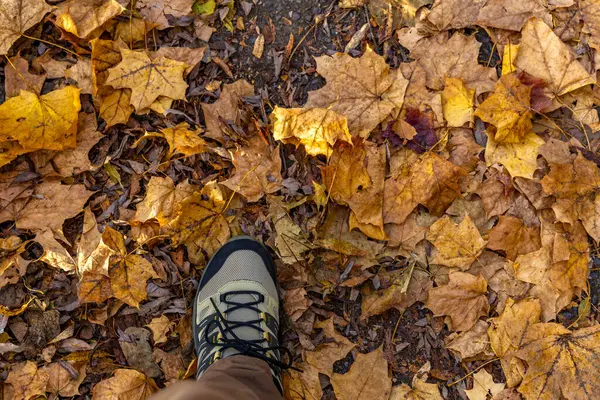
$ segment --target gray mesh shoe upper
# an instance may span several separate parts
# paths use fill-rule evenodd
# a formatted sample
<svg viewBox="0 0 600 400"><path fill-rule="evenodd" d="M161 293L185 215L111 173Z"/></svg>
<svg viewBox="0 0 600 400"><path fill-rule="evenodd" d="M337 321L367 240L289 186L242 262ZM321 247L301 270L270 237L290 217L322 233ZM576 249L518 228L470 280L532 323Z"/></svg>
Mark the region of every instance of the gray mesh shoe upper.
<svg viewBox="0 0 600 400"><path fill-rule="evenodd" d="M217 251L206 267L200 282L194 305L194 337L198 359L198 377L211 365L219 359L238 354L242 354L263 359L270 365L276 386L281 390L280 369L289 366L281 361L281 353L278 338L279 314L279 298L276 285L275 267L267 250L259 243L248 237L239 237L231 240Z"/></svg>

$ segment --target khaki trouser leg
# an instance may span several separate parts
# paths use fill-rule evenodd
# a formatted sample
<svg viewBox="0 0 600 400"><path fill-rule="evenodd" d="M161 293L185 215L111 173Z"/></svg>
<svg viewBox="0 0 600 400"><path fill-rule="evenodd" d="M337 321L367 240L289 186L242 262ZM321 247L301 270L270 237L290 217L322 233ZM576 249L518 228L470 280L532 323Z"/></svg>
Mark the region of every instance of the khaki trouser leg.
<svg viewBox="0 0 600 400"><path fill-rule="evenodd" d="M198 381L188 380L177 383L163 390L152 396L151 400L283 400L273 381L268 364L262 360L251 357L239 355L240 356L231 356L218 361L207 369Z"/></svg>

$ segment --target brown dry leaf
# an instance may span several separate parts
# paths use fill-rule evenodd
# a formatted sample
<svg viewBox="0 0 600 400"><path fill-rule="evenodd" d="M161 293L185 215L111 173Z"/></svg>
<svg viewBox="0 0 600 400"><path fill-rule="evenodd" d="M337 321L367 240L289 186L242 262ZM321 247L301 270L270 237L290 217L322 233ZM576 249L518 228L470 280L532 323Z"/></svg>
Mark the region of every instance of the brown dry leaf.
<svg viewBox="0 0 600 400"><path fill-rule="evenodd" d="M312 351L307 351L303 352L303 358L306 363L315 368L317 372L324 374L330 377L333 375L333 366L335 362L344 358L356 345L340 334L335 329L333 317L318 323L313 327L323 329L323 333L328 339L319 345Z"/></svg>
<svg viewBox="0 0 600 400"><path fill-rule="evenodd" d="M531 86L527 86L521 83L516 74L501 75L502 76L495 86L494 93L485 100L476 110L475 115L484 121L494 126L495 130L488 130L488 134L493 138L496 143L516 143L520 141L528 134L532 131L533 126L531 120L533 114L531 111Z"/></svg>
<svg viewBox="0 0 600 400"><path fill-rule="evenodd" d="M88 205L84 210L83 224L81 236L77 248L77 259L78 273L82 275L86 271L95 271L100 272L102 269L94 265L94 261L91 257L94 252L98 247L101 241L101 234L98 229L96 218L93 212Z"/></svg>
<svg viewBox="0 0 600 400"><path fill-rule="evenodd" d="M392 381L388 376L388 364L384 356L382 347L378 347L377 349L367 354L358 353L354 362L346 374L338 374L334 373L331 378L331 382L337 399L342 400L377 399L386 399L389 397L392 385Z"/></svg>
<svg viewBox="0 0 600 400"><path fill-rule="evenodd" d="M533 175L537 168L537 157L539 153L539 148L544 144L544 140L534 133L529 131L519 142L513 143L497 143L492 137L488 137L485 153L486 165L490 166L496 163L503 165L508 171L513 178L518 177L533 179Z"/></svg>
<svg viewBox="0 0 600 400"><path fill-rule="evenodd" d="M322 396L322 391L317 369L309 364L302 363L297 366L303 372L292 370L289 371L283 375L283 383L285 399L290 400L320 400Z"/></svg>
<svg viewBox="0 0 600 400"><path fill-rule="evenodd" d="M187 76L203 58L207 47L192 48L182 47L162 47L155 51L150 53L150 55L153 60L163 57L184 63L188 66L183 76Z"/></svg>
<svg viewBox="0 0 600 400"><path fill-rule="evenodd" d="M449 127L460 127L469 122L473 122L473 110L475 90L468 88L459 78L446 78L444 90L442 93L442 104L444 117Z"/></svg>
<svg viewBox="0 0 600 400"><path fill-rule="evenodd" d="M86 371L87 363L83 362L76 363L64 361L64 365L62 362L54 362L42 368L43 370L47 370L49 377L48 383L46 389L47 392L64 397L79 396L79 385L82 383L86 376ZM75 375L71 375L74 371Z"/></svg>
<svg viewBox="0 0 600 400"><path fill-rule="evenodd" d="M524 299L517 302L509 298L502 313L497 317L491 319L491 325L488 330L490 344L494 352L500 359L503 370L507 380L507 387L515 387L521 382L525 369L525 365L517 358L512 354L520 348L526 332L529 327L540 322L541 310L541 306L539 300L535 299Z"/></svg>
<svg viewBox="0 0 600 400"><path fill-rule="evenodd" d="M433 24L437 29L441 31L453 29L459 29L474 26L481 7L485 4L485 0L435 0L432 7L431 11L426 19Z"/></svg>
<svg viewBox="0 0 600 400"><path fill-rule="evenodd" d="M463 331L468 330L475 325L480 316L484 316L488 314L489 306L486 295L487 283L485 279L481 276L474 276L468 273L460 272L450 272L448 284L434 288L429 291L429 297L425 305L428 308L437 316L442 315L447 315L450 317L449 328L455 331Z"/></svg>
<svg viewBox="0 0 600 400"><path fill-rule="evenodd" d="M341 115L330 109L320 108L314 108L310 109L300 108L285 109L276 106L270 117L273 127L273 138L284 143L291 143L297 146L302 144L309 155L317 155L322 154L328 157L331 155L333 146L338 140L350 143L352 142L351 136L348 130L348 125L346 117Z"/></svg>
<svg viewBox="0 0 600 400"><path fill-rule="evenodd" d="M231 84L225 84L217 101L211 104L202 104L203 113L205 118L207 131L205 135L206 136L222 143L225 142L226 122L230 121L234 123L238 123L240 119L242 111L239 110L238 104L243 97L252 96L254 93L254 86L244 80L239 80Z"/></svg>
<svg viewBox="0 0 600 400"><path fill-rule="evenodd" d="M60 4L55 12L56 18L55 24L64 30L80 38L85 38L105 23L122 13L126 9L114 0L69 0Z"/></svg>
<svg viewBox="0 0 600 400"><path fill-rule="evenodd" d="M30 151L38 149L59 150L75 147L78 115L81 108L79 90L71 85L64 88L53 91L41 96L27 91L21 91L20 95L6 100L0 107L0 139L4 141L15 141Z"/></svg>
<svg viewBox="0 0 600 400"><path fill-rule="evenodd" d="M368 10L379 26L389 26L394 30L406 26L411 27L415 25L417 12L421 7L432 4L433 0L370 0L368 3Z"/></svg>
<svg viewBox="0 0 600 400"><path fill-rule="evenodd" d="M232 161L235 167L235 172L232 177L222 183L226 187L245 196L249 202L255 202L260 200L264 195L276 192L283 187L282 182L281 169L282 167L279 146L273 149L265 142L261 136L255 136L248 141L248 146L240 147L233 155Z"/></svg>
<svg viewBox="0 0 600 400"><path fill-rule="evenodd" d="M69 61L61 60L53 58L54 52L48 51L42 55L38 57L33 59L32 65L36 71L46 71L48 79L59 79L64 77L67 69L73 65L73 63Z"/></svg>
<svg viewBox="0 0 600 400"><path fill-rule="evenodd" d="M184 17L192 13L192 7L195 1L193 0L140 0L136 2L136 6L139 10L140 15L146 20L157 25L159 30L165 29L171 26L167 17L168 16L176 18Z"/></svg>
<svg viewBox="0 0 600 400"><path fill-rule="evenodd" d="M589 84L597 83L595 77L590 75L586 70L577 60L569 47L567 47L545 22L538 18L531 18L524 26L522 32L522 38L515 64L519 68L533 76L539 78L548 83L551 93L555 96L559 96Z"/></svg>
<svg viewBox="0 0 600 400"><path fill-rule="evenodd" d="M107 400L119 400L146 399L159 390L153 379L147 377L143 374L134 370L126 369L118 369L114 371L114 376L99 382L93 388L92 394L94 399Z"/></svg>
<svg viewBox="0 0 600 400"><path fill-rule="evenodd" d="M114 297L133 307L139 307L139 303L147 298L146 282L150 277L159 278L154 270L151 263L141 256L133 254L122 255L118 262L109 268L109 274L111 287Z"/></svg>
<svg viewBox="0 0 600 400"><path fill-rule="evenodd" d="M440 393L439 388L437 384L427 383L424 381L416 378L416 374L411 387L405 384L393 387L390 395L389 400L444 400Z"/></svg>
<svg viewBox="0 0 600 400"><path fill-rule="evenodd" d="M509 175L495 169L491 168L488 171L488 177L477 189L475 193L479 195L488 218L495 216L504 214L511 206L514 202L515 192L511 179Z"/></svg>
<svg viewBox="0 0 600 400"><path fill-rule="evenodd" d="M21 276L25 275L26 271L27 263L21 258L21 254L25 251L25 247L27 243L22 241L18 236L10 236L9 237L0 239L0 288L1 288L8 284L13 284L19 281Z"/></svg>
<svg viewBox="0 0 600 400"><path fill-rule="evenodd" d="M489 396L493 397L504 390L506 384L502 383L500 384L494 382L492 376L484 369L482 369L473 375L473 388L465 391L469 400L487 400Z"/></svg>
<svg viewBox="0 0 600 400"><path fill-rule="evenodd" d="M538 17L550 24L552 22L552 18L546 7L545 2L541 2L534 0L492 0L486 2L480 10L475 24L481 26L515 31L519 32L527 20L532 17Z"/></svg>
<svg viewBox="0 0 600 400"><path fill-rule="evenodd" d="M175 216L175 208L186 198L190 197L199 187L187 183L187 181L181 182L176 186L171 178L167 177L163 178L157 176L153 176L148 183L146 190L146 195L143 201L137 204L137 210L133 222L145 222L155 218L161 226L167 225Z"/></svg>
<svg viewBox="0 0 600 400"><path fill-rule="evenodd" d="M563 397L570 400L581 399L590 399L600 397L600 383L597 379L597 365L595 361L600 357L598 344L600 340L600 325L573 331L567 329L561 325L553 323L543 324L539 323L529 328L526 333L523 346L516 355L528 364L528 369L518 390L522 394L528 399L546 399L557 400Z"/></svg>
<svg viewBox="0 0 600 400"><path fill-rule="evenodd" d="M174 218L164 227L164 232L171 235L174 245L184 244L187 248L189 260L196 265L206 261L204 252L208 258L229 239L231 234L228 223L223 214L226 203L223 192L214 181L205 185L200 192L196 192L175 206Z"/></svg>
<svg viewBox="0 0 600 400"><path fill-rule="evenodd" d="M581 12L584 25L586 29L590 34L589 42L590 46L597 50L600 49L600 4L593 0L583 0L579 2L579 11Z"/></svg>
<svg viewBox="0 0 600 400"><path fill-rule="evenodd" d="M121 40L126 43L134 44L146 40L149 32L156 28L156 24L151 23L139 17L134 16L130 19L118 21L114 27L114 31L113 36L114 40ZM122 3L125 0L121 0Z"/></svg>
<svg viewBox="0 0 600 400"><path fill-rule="evenodd" d="M466 36L460 33L455 33L449 40L446 32L437 36L421 40L411 53L411 57L417 59L417 64L423 68L426 73L426 85L433 90L443 90L446 78L460 78L467 87L475 89L477 94L493 90L496 74L494 69L485 67L477 63L480 45L473 36Z"/></svg>
<svg viewBox="0 0 600 400"><path fill-rule="evenodd" d="M78 296L80 304L83 304L93 302L100 304L113 296L110 279L106 275L90 272L84 272L78 283Z"/></svg>
<svg viewBox="0 0 600 400"><path fill-rule="evenodd" d="M0 6L0 55L7 54L13 43L18 39L28 30L42 20L45 15L53 9L43 0L32 0L25 2L21 0L3 0Z"/></svg>
<svg viewBox="0 0 600 400"><path fill-rule="evenodd" d="M65 71L65 78L71 79L77 83L77 87L80 89L82 94L93 94L92 67L91 60L86 58L81 58L75 65Z"/></svg>
<svg viewBox="0 0 600 400"><path fill-rule="evenodd" d="M87 191L84 185L63 185L58 181L44 181L34 188L34 196L12 215L1 214L0 220L6 220L11 219L16 221L17 228L22 229L27 229L35 231L41 231L47 228L54 230L60 230L65 219L72 218L83 210L83 206L87 201L93 192Z"/></svg>
<svg viewBox="0 0 600 400"><path fill-rule="evenodd" d="M203 131L200 129L192 130L187 122L183 122L175 126L175 127L162 129L157 135L162 135L166 140L169 146L169 152L168 157L171 157L175 154L180 153L186 156L186 157L205 152L208 150L206 142L200 135Z"/></svg>
<svg viewBox="0 0 600 400"><path fill-rule="evenodd" d="M310 92L305 108L329 108L347 118L349 131L353 136L368 137L371 131L380 123L388 117L393 110L401 108L408 83L399 70L391 70L382 57L368 47L365 52L360 58L353 58L349 55L344 53L337 53L333 56L322 56L316 58L317 66L317 72L325 78L328 83L321 89Z"/></svg>
<svg viewBox="0 0 600 400"><path fill-rule="evenodd" d="M286 291L283 297L284 310L293 322L296 322L308 309L313 302L307 297L307 291L302 287L299 288L293 288Z"/></svg>
<svg viewBox="0 0 600 400"><path fill-rule="evenodd" d="M466 174L465 170L449 162L432 152L426 152L416 162L404 166L397 175L386 180L384 190L383 213L384 222L400 224L407 218L418 204L425 205L431 214L438 215L443 213L456 197L460 196L459 179Z"/></svg>
<svg viewBox="0 0 600 400"><path fill-rule="evenodd" d="M149 107L161 96L165 96L175 100L185 100L186 90L188 86L183 77L187 64L162 57L153 60L145 51L133 51L121 48L122 61L114 67L108 70L109 74L105 84L112 86L116 89L131 89L131 104L139 111Z"/></svg>
<svg viewBox="0 0 600 400"><path fill-rule="evenodd" d="M447 215L433 223L426 238L437 248L438 252L432 262L446 266L458 268L462 270L467 270L483 251L486 245L486 241L481 236L481 235L468 214L459 224L454 223Z"/></svg>
<svg viewBox="0 0 600 400"><path fill-rule="evenodd" d="M31 361L24 361L14 366L8 375L5 382L7 384L12 386L12 400L28 400L35 397L44 395L49 376L49 371L45 369L38 369L35 362Z"/></svg>
<svg viewBox="0 0 600 400"><path fill-rule="evenodd" d="M184 361L181 355L178 351L173 354L173 352L169 353L157 348L153 350L152 356L153 360L156 364L160 364L161 369L163 372L166 381L177 380L182 379L183 375L185 374L186 368Z"/></svg>
<svg viewBox="0 0 600 400"><path fill-rule="evenodd" d="M342 8L355 8L362 7L368 1L366 0L341 0L339 3L339 7Z"/></svg>
<svg viewBox="0 0 600 400"><path fill-rule="evenodd" d="M459 334L455 333L450 334L446 339L446 348L459 355L461 359L465 360L473 358L481 359L491 358L493 355L490 348L490 341L488 337L488 323L481 320L478 320L476 324L470 329Z"/></svg>
<svg viewBox="0 0 600 400"><path fill-rule="evenodd" d="M159 317L155 318L154 317L150 323L146 325L152 331L154 344L158 344L167 342L168 338L167 336L174 326L174 323L170 321L166 315L162 315Z"/></svg>
<svg viewBox="0 0 600 400"><path fill-rule="evenodd" d="M37 234L35 238L35 241L41 244L44 250L44 252L40 258L40 260L46 263L52 267L61 269L68 272L77 270L77 266L76 262L66 249L57 241L54 234L51 230L47 229L42 232Z"/></svg>
<svg viewBox="0 0 600 400"><path fill-rule="evenodd" d="M549 173L541 181L542 187L545 193L553 195L559 198L575 198L580 196L584 196L600 187L600 173L596 164L586 159L579 153L572 164L551 164Z"/></svg>
<svg viewBox="0 0 600 400"><path fill-rule="evenodd" d="M537 250L541 247L540 228L526 226L522 220L518 218L510 216L500 216L498 223L489 231L489 239L487 247L493 250L500 250L505 252L508 259L515 260L518 255L530 253Z"/></svg>
<svg viewBox="0 0 600 400"><path fill-rule="evenodd" d="M38 95L40 94L44 83L46 79L46 74L39 75L33 74L29 72L29 64L27 60L19 56L10 58L10 62L5 68L5 94L7 98L18 96L21 90L27 90Z"/></svg>
<svg viewBox="0 0 600 400"><path fill-rule="evenodd" d="M385 224L385 231L388 238L388 247L400 247L400 250L406 251L408 255L410 251L414 251L417 243L424 239L428 231L428 227L420 226L417 222L417 215L413 213L408 216L402 224Z"/></svg>
<svg viewBox="0 0 600 400"><path fill-rule="evenodd" d="M314 246L307 240L306 236L300 227L289 217L287 213L282 212L281 214L273 216L273 220L275 231L277 235L275 239L275 246L278 251L280 259L285 263L289 264L293 264L297 262L301 262L304 258L303 253L314 248Z"/></svg>

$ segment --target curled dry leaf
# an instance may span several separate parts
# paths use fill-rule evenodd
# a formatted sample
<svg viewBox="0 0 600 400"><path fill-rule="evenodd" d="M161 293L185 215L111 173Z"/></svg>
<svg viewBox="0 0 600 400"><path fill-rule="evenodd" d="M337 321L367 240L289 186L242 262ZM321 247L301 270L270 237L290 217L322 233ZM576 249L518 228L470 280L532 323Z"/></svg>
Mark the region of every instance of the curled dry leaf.
<svg viewBox="0 0 600 400"><path fill-rule="evenodd" d="M29 29L41 21L44 16L53 9L43 0L33 0L25 2L21 0L4 0L0 6L0 55L7 54L13 43L18 39Z"/></svg>
<svg viewBox="0 0 600 400"><path fill-rule="evenodd" d="M244 80L239 80L231 84L225 84L217 101L211 104L202 104L203 113L205 118L207 131L206 136L222 143L225 142L226 123L231 122L238 123L242 114L239 109L238 104L243 97L252 96L254 93L254 86Z"/></svg>
<svg viewBox="0 0 600 400"><path fill-rule="evenodd" d="M368 137L371 131L380 123L387 118L394 109L399 110L402 105L408 82L398 70L390 70L384 59L367 46L365 53L359 58L354 58L344 53L337 53L333 56L322 56L317 58L317 72L325 78L328 83L321 89L310 92L305 108L330 108L337 113L347 118L349 131L353 136Z"/></svg>
<svg viewBox="0 0 600 400"><path fill-rule="evenodd" d="M114 376L97 383L94 387L92 392L94 398L105 400L129 400L133 398L138 399L146 399L159 390L153 379L147 377L143 374L134 370L126 369L118 369L114 371Z"/></svg>
<svg viewBox="0 0 600 400"><path fill-rule="evenodd" d="M358 353L354 362L346 374L333 374L331 381L337 399L342 400L375 399L386 399L389 397L392 385L392 381L388 376L388 364L384 356L382 347L378 347L377 349L367 354Z"/></svg>
<svg viewBox="0 0 600 400"><path fill-rule="evenodd" d="M273 138L284 143L290 143L298 146L302 144L309 155L317 155L322 154L328 157L332 154L332 147L338 140L351 143L352 141L348 128L347 118L330 109L322 108L314 108L310 109L298 108L287 109L276 107L270 117L273 125Z"/></svg>
<svg viewBox="0 0 600 400"><path fill-rule="evenodd" d="M432 262L463 270L467 270L483 251L486 245L486 241L481 236L477 228L468 214L459 224L455 224L447 215L433 223L426 238L436 247L438 251Z"/></svg>
<svg viewBox="0 0 600 400"><path fill-rule="evenodd" d="M489 306L486 295L487 287L487 281L481 276L474 276L470 274L462 272L450 272L448 284L434 288L429 291L429 297L425 305L428 308L436 315L446 315L450 317L450 321L449 325L450 329L457 331L464 331L469 329L475 325L479 317L487 315L489 310Z"/></svg>
<svg viewBox="0 0 600 400"><path fill-rule="evenodd" d="M233 155L233 163L235 167L235 173L231 178L223 182L223 185L236 192L240 193L246 197L249 202L255 202L259 200L266 194L274 193L282 188L281 163L280 151L278 146L273 149L259 136L255 136L248 141L248 146L240 147Z"/></svg>
<svg viewBox="0 0 600 400"><path fill-rule="evenodd" d="M114 0L88 0L84 1L76 0L69 0L60 4L55 12L56 18L55 24L66 31L80 38L86 38L93 32L107 22L123 12L126 9Z"/></svg>
<svg viewBox="0 0 600 400"><path fill-rule="evenodd" d="M146 20L152 23L157 24L159 29L165 29L171 26L167 17L170 16L176 18L184 17L192 13L192 7L195 1L193 0L176 0L172 1L162 0L140 0L136 2L136 6L139 10L140 15Z"/></svg>

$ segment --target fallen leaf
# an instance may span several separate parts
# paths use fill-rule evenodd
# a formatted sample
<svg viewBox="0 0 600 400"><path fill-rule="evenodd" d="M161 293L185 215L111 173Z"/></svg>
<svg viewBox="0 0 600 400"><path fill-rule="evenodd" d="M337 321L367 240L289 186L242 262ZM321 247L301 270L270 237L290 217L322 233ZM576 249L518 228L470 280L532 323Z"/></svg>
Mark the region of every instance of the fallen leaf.
<svg viewBox="0 0 600 400"><path fill-rule="evenodd" d="M392 113L392 110L401 108L408 83L399 70L391 70L383 58L368 47L365 52L360 58L353 58L349 55L344 53L336 53L333 57L325 56L317 57L317 72L326 79L327 83L322 89L310 92L305 108L328 108L347 118L349 131L353 136L368 137L372 130Z"/></svg>
<svg viewBox="0 0 600 400"><path fill-rule="evenodd" d="M478 320L476 324L470 329L460 333L453 333L446 338L446 348L458 355L461 359L466 360L473 358L481 359L491 358L493 355L490 348L490 340L488 337L488 323L481 320Z"/></svg>
<svg viewBox="0 0 600 400"><path fill-rule="evenodd" d="M12 386L12 399L17 400L28 400L35 397L44 395L46 386L49 379L49 371L44 369L38 369L36 365L33 361L24 361L14 366L8 375L5 382L7 384Z"/></svg>
<svg viewBox="0 0 600 400"><path fill-rule="evenodd" d="M167 336L172 329L174 325L165 314L153 319L147 326L152 331L153 335L153 340L155 344L158 344L167 342L168 338Z"/></svg>
<svg viewBox="0 0 600 400"><path fill-rule="evenodd" d="M168 177L163 178L158 176L152 176L149 181L146 188L146 195L143 201L137 204L135 218L131 221L142 222L146 222L155 218L161 226L165 226L176 216L175 211L176 207L185 199L193 195L194 191L200 189L196 186L191 185L185 181L180 183L176 186L172 179Z"/></svg>
<svg viewBox="0 0 600 400"><path fill-rule="evenodd" d="M528 132L519 142L513 143L497 143L492 137L488 137L485 153L486 164L489 166L496 163L503 165L508 171L513 178L520 177L532 179L533 175L537 168L537 157L539 153L539 148L544 144L544 140L532 132Z"/></svg>
<svg viewBox="0 0 600 400"><path fill-rule="evenodd" d="M256 58L261 59L263 54L265 42L265 38L263 34L259 34L254 44L252 53Z"/></svg>
<svg viewBox="0 0 600 400"><path fill-rule="evenodd" d="M192 130L187 122L183 122L174 127L162 129L159 133L153 133L153 135L162 135L166 140L169 146L169 153L168 157L171 157L175 154L179 153L184 155L187 157L205 152L208 150L206 142L200 135L203 131L200 129Z"/></svg>
<svg viewBox="0 0 600 400"><path fill-rule="evenodd" d="M491 394L492 398L503 390L504 390L505 384L503 383L499 384L494 382L492 376L485 369L481 369L473 375L473 388L465 391L469 400L487 400Z"/></svg>
<svg viewBox="0 0 600 400"><path fill-rule="evenodd" d="M393 176L385 181L383 208L384 223L392 223L401 224L412 212L417 205L421 204L428 208L430 213L437 215L441 215L460 193L459 180L462 176L466 175L466 171L445 160L432 152L426 152L416 162L409 165L405 165L396 176Z"/></svg>
<svg viewBox="0 0 600 400"><path fill-rule="evenodd" d="M417 12L421 7L432 4L433 0L370 0L368 3L368 9L370 13L374 18L379 26L390 26L393 31L404 26L414 26L416 21L416 16Z"/></svg>
<svg viewBox="0 0 600 400"><path fill-rule="evenodd" d="M80 385L86 377L86 363L60 362L54 362L42 368L42 369L47 371L49 376L48 383L46 387L46 392L66 397L76 396L80 396L79 389ZM75 372L75 376L71 374Z"/></svg>
<svg viewBox="0 0 600 400"><path fill-rule="evenodd" d="M77 63L73 66L65 71L65 78L71 79L77 83L77 87L80 89L82 94L93 94L92 69L91 59L84 59L79 59Z"/></svg>
<svg viewBox="0 0 600 400"><path fill-rule="evenodd" d="M504 214L510 208L514 201L515 191L510 176L502 172L491 168L487 170L489 175L487 178L477 189L475 193L477 193L481 199L488 218L495 216Z"/></svg>
<svg viewBox="0 0 600 400"><path fill-rule="evenodd" d="M542 19L536 18L531 18L525 24L522 31L522 38L515 64L520 69L535 77L539 78L548 83L551 93L555 96L559 96L589 84L597 83L595 77L591 76L577 60L572 52Z"/></svg>
<svg viewBox="0 0 600 400"><path fill-rule="evenodd" d="M432 7L431 11L426 19L435 26L438 30L443 31L453 29L460 29L469 27L474 25L481 8L486 2L482 0L435 0Z"/></svg>
<svg viewBox="0 0 600 400"><path fill-rule="evenodd" d="M275 245L278 251L280 259L285 263L292 264L299 262L304 259L303 253L310 250L314 247L307 239L301 228L293 222L286 213L282 213L273 217L275 231L277 235L275 239Z"/></svg>
<svg viewBox="0 0 600 400"><path fill-rule="evenodd" d="M136 6L139 10L140 15L146 20L157 25L159 29L163 30L171 26L167 17L168 16L179 18L192 14L192 7L196 0L177 0L173 1L161 0L140 0L136 2Z"/></svg>
<svg viewBox="0 0 600 400"><path fill-rule="evenodd" d="M527 86L521 83L516 74L503 75L495 86L494 93L485 100L475 111L475 115L484 121L493 125L495 129L488 130L488 134L497 143L517 143L523 140L527 135L531 133L533 126L531 120L533 115L531 111L531 86Z"/></svg>
<svg viewBox="0 0 600 400"><path fill-rule="evenodd" d="M42 245L44 252L40 258L40 260L46 263L52 267L60 269L67 272L75 271L77 268L76 262L66 249L57 241L54 234L51 230L47 229L42 232L37 234L34 240Z"/></svg>
<svg viewBox="0 0 600 400"><path fill-rule="evenodd" d="M600 340L600 325L572 331L567 329L561 325L553 323L544 324L540 323L532 326L527 330L523 345L516 355L527 363L528 369L518 390L526 398L535 398L558 399L562 397L571 400L593 398L600 395L600 386L595 378L597 374L596 366L593 360L598 359L598 340Z"/></svg>
<svg viewBox="0 0 600 400"><path fill-rule="evenodd" d="M544 193L550 194L560 198L566 198L582 196L586 195L600 186L600 173L596 164L586 159L579 153L573 162L568 164L551 164L549 173L543 178L541 182Z"/></svg>
<svg viewBox="0 0 600 400"><path fill-rule="evenodd" d="M460 127L469 122L473 122L473 110L475 90L469 89L459 78L446 78L445 85L442 95L442 101L444 116L447 122L448 126L455 127Z"/></svg>
<svg viewBox="0 0 600 400"><path fill-rule="evenodd" d="M152 353L153 361L158 364L160 364L162 370L166 381L177 380L182 379L182 378L186 371L186 368L183 359L178 351L175 354L162 351L161 349L155 348Z"/></svg>
<svg viewBox="0 0 600 400"><path fill-rule="evenodd" d="M436 221L430 228L427 238L437 249L438 251L432 262L439 264L458 268L462 270L467 270L483 251L486 246L486 242L481 236L477 228L467 214L459 224L455 224L448 216L446 216Z"/></svg>
<svg viewBox="0 0 600 400"><path fill-rule="evenodd" d="M505 45L503 52L502 61L502 75L510 74L516 72L516 67L514 63L518 53L519 45L515 44L508 43L510 44Z"/></svg>
<svg viewBox="0 0 600 400"><path fill-rule="evenodd" d="M322 396L322 391L317 369L311 365L302 363L297 366L303 372L292 370L283 375L283 385L285 398L289 400L320 400Z"/></svg>
<svg viewBox="0 0 600 400"><path fill-rule="evenodd" d="M288 109L276 107L270 117L273 125L273 138L284 143L290 143L298 146L302 144L309 155L317 155L322 154L328 157L332 154L332 149L334 145L338 140L351 143L352 141L348 128L347 118L330 109L318 108L307 109L303 108L296 108Z"/></svg>
<svg viewBox="0 0 600 400"><path fill-rule="evenodd" d="M25 2L21 0L5 0L0 7L0 55L6 55L14 42L18 39L28 30L35 25L40 22L45 15L53 9L43 0L33 0Z"/></svg>
<svg viewBox="0 0 600 400"><path fill-rule="evenodd" d="M15 284L26 272L27 263L25 263L21 256L25 249L27 242L23 242L18 236L10 236L6 238L0 238L0 288L1 288L8 284Z"/></svg>
<svg viewBox="0 0 600 400"><path fill-rule="evenodd" d="M80 304L83 304L93 302L100 304L113 296L110 279L105 275L92 272L84 272L78 283L78 297Z"/></svg>
<svg viewBox="0 0 600 400"><path fill-rule="evenodd" d="M25 148L31 150L41 149L58 150L75 147L76 139L78 114L81 108L79 90L71 86L53 91L41 96L27 91L21 91L20 95L9 99L0 105L0 139L8 141L16 141Z"/></svg>
<svg viewBox="0 0 600 400"><path fill-rule="evenodd" d="M185 93L188 86L183 79L183 74L188 65L184 63L171 60L165 57L152 60L146 52L121 49L122 61L114 67L108 70L109 74L105 84L112 86L116 89L132 89L131 104L139 111L149 107L160 96L165 96L177 100L185 100Z"/></svg>
<svg viewBox="0 0 600 400"><path fill-rule="evenodd" d="M115 400L146 399L159 390L153 379L147 377L143 374L134 370L128 369L118 369L114 371L114 376L99 382L94 386L92 391L93 397L99 399Z"/></svg>
<svg viewBox="0 0 600 400"><path fill-rule="evenodd" d="M238 104L243 97L252 96L254 93L254 86L244 80L239 80L231 84L225 84L217 101L211 104L202 104L206 125L206 136L222 143L226 140L224 134L226 127L226 123L230 121L234 123L238 123L241 115Z"/></svg>
<svg viewBox="0 0 600 400"><path fill-rule="evenodd" d="M18 96L21 90L29 91L38 95L41 94L42 88L47 76L45 74L39 75L33 74L29 72L29 62L20 56L16 56L11 58L10 57L10 62L5 68L5 93L7 98Z"/></svg>
<svg viewBox="0 0 600 400"><path fill-rule="evenodd" d="M587 30L590 34L589 42L590 46L597 50L600 48L600 5L596 2L592 0L582 0L579 4L579 10L582 15L582 19Z"/></svg>
<svg viewBox="0 0 600 400"><path fill-rule="evenodd" d="M80 38L85 38L105 23L122 13L126 9L114 0L88 0L84 1L76 0L68 0L58 6L55 12L56 18L55 24L64 30Z"/></svg>
<svg viewBox="0 0 600 400"><path fill-rule="evenodd" d="M250 202L255 202L260 200L264 195L276 192L283 187L282 183L281 168L282 168L279 145L273 149L259 136L255 136L248 141L248 145L237 149L233 156L232 162L235 168L235 172L232 177L222 183L222 184L230 189L243 195Z"/></svg>
<svg viewBox="0 0 600 400"><path fill-rule="evenodd" d="M323 329L323 333L327 339L316 347L314 351L303 351L303 360L309 365L315 368L318 372L326 375L332 378L333 372L333 367L335 362L344 358L356 345L336 331L333 318L329 318L314 325L318 329Z"/></svg>
<svg viewBox="0 0 600 400"><path fill-rule="evenodd" d="M389 400L444 400L440 393L438 385L431 383L427 383L419 379L413 379L412 388L405 384L393 387L390 395Z"/></svg>
<svg viewBox="0 0 600 400"><path fill-rule="evenodd" d="M500 358L501 365L507 380L507 387L516 387L521 381L526 368L522 361L513 355L521 346L527 330L530 326L540 322L541 310L541 306L538 299L524 299L517 302L509 298L502 313L497 317L491 319L491 325L488 330L489 340L491 347L496 355Z"/></svg>
<svg viewBox="0 0 600 400"><path fill-rule="evenodd" d="M539 228L526 226L522 220L518 218L510 216L500 216L498 223L489 231L489 239L487 247L493 250L498 250L505 251L507 259L515 260L517 256L533 252L539 249L541 245L540 233Z"/></svg>
<svg viewBox="0 0 600 400"><path fill-rule="evenodd" d="M488 314L489 306L486 295L487 283L485 279L481 276L474 276L468 273L451 271L449 275L449 283L429 290L429 297L425 305L428 308L437 316L442 315L446 315L450 317L449 328L455 331L463 331L468 330L475 325L480 316L484 316Z"/></svg>
<svg viewBox="0 0 600 400"><path fill-rule="evenodd" d="M340 8L356 8L361 7L365 4L367 0L341 0L339 3Z"/></svg>
<svg viewBox="0 0 600 400"><path fill-rule="evenodd" d="M486 1L479 11L475 24L481 26L515 31L519 32L528 19L536 16L547 23L552 23L552 18L546 7L546 3L541 3L534 0L511 0L507 1L497 0Z"/></svg>
<svg viewBox="0 0 600 400"><path fill-rule="evenodd" d="M128 327L125 331L120 333L119 341L119 345L127 361L128 365L143 373L150 378L157 378L161 375L161 371L158 365L154 362L152 354L152 348L149 342L151 334L147 329L136 327Z"/></svg>
<svg viewBox="0 0 600 400"><path fill-rule="evenodd" d="M378 347L377 349L367 354L358 353L354 362L346 374L340 374L334 373L331 378L331 382L337 399L342 400L356 400L365 398L374 399L384 399L388 398L392 387L392 382L388 375L388 365L383 353L382 347Z"/></svg>
<svg viewBox="0 0 600 400"><path fill-rule="evenodd" d="M425 239L428 228L418 224L416 214L413 213L408 216L402 224L386 224L385 227L386 234L388 238L388 247L399 247L403 250L409 252L414 251L417 243L424 239Z"/></svg>

